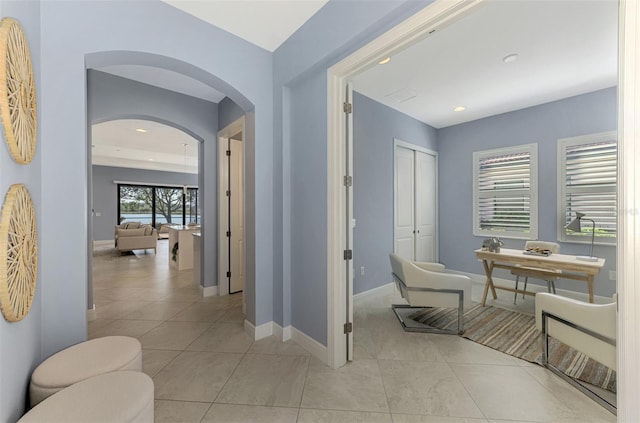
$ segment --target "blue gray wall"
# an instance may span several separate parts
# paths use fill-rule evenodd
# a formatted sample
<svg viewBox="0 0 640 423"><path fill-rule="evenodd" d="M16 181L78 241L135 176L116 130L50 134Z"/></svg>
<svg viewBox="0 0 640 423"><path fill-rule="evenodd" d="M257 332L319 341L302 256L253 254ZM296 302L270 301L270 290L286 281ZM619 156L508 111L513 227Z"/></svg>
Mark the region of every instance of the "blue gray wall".
<svg viewBox="0 0 640 423"><path fill-rule="evenodd" d="M473 250L481 246L482 237L473 236L472 227L472 168L472 152L529 143L538 143L539 165L538 209L539 215L539 240L557 241L557 139L613 130L617 129L617 108L616 87L595 92L438 130L439 182L440 261L449 268L477 274L483 273L480 263L476 260ZM616 270L615 246L595 246L594 255L606 258L606 265L594 284L596 295L611 296L616 290L616 283L608 279L610 270ZM588 253L588 245L562 242L561 253L584 255ZM586 283L563 280L556 287L586 293ZM524 248L524 240L505 240L508 248ZM496 272L497 277L508 275Z"/></svg>
<svg viewBox="0 0 640 423"><path fill-rule="evenodd" d="M318 325L318 316L326 316L327 304L326 290L327 270L327 253L326 249L327 231L326 209L327 199L326 187L327 183L327 163L326 144L317 141L315 134L321 133L326 121L326 109L308 99L321 97L326 89L326 77L321 73L314 78L307 79L295 88L295 95L291 97L292 120L301 124L292 129L292 137L297 140L292 146L292 156L297 158L291 162L292 181L291 188L291 204L296 206L296 212L292 214L292 239L296 247L292 250L291 261L296 264L291 271L293 282L291 289L292 299L303 299L299 301L294 300L291 305L293 315L303 316L316 316L313 319L294 321L294 327L317 340L326 338L326 325Z"/></svg>
<svg viewBox="0 0 640 423"><path fill-rule="evenodd" d="M15 422L21 415L24 409L30 376L32 371L41 360L42 338L46 325L44 321L48 317L43 311L43 304L56 298L47 298L46 285L57 284L56 279L47 274L46 269L42 265L44 258L40 249L36 291L29 314L22 321L10 323L0 316L0 422ZM43 161L43 145L42 126L39 126L36 152L33 161L27 165L18 165L11 157L3 135L0 150L0 198L4 198L11 185L21 183L26 185L35 207L39 243L41 247L46 234L42 222L42 216L49 211L43 206L42 193L42 178L55 178L55 173L42 173L41 168ZM36 86L38 91L38 114L42 113L41 78L41 61L38 53L40 49L40 6L39 2L1 1L0 6L1 17L11 16L21 23L30 46ZM65 187L59 187L58 206L61 198L69 198L68 191L60 192ZM83 298L77 305L78 309L85 310L85 302ZM61 214L68 213L67 209L58 207ZM78 216L75 222L83 222L83 216ZM69 220L61 216L58 223Z"/></svg>
<svg viewBox="0 0 640 423"><path fill-rule="evenodd" d="M220 130L224 128L238 119L243 116L245 112L234 102L227 96L218 103L218 126Z"/></svg>
<svg viewBox="0 0 640 423"><path fill-rule="evenodd" d="M169 68L205 82L225 93L248 114L250 143L247 147L248 237L247 300L248 320L260 324L272 320L273 252L273 97L272 54L159 1L137 2L94 1L88 2L0 0L0 14L18 18L24 26L31 48L39 100L39 140L35 160L28 166L18 166L7 156L6 144L0 152L0 188L5 192L12 183L26 183L34 200L39 231L39 275L38 286L30 314L20 323L0 322L0 422L15 422L24 411L28 381L32 370L38 362L60 349L86 339L86 308L87 294L90 185L87 105L86 68L105 58L100 52L116 52L102 64L145 64ZM215 164L215 147L207 159ZM60 198L65 198L67 208L60 207ZM60 222L74 222L78 224L66 225Z"/></svg>
<svg viewBox="0 0 640 423"><path fill-rule="evenodd" d="M217 161L215 153L217 152L218 110L217 104L97 71L90 69L87 73L88 99L88 121L92 124L114 119L127 118L149 119L175 127L185 132L198 140L199 162L208 166L201 166L197 184L200 188L200 195L203 231L203 256L209 258L203 261L203 286L217 285ZM103 217L95 218L99 221L104 221ZM96 237L97 241L106 238ZM89 296L89 305L93 304Z"/></svg>
<svg viewBox="0 0 640 423"><path fill-rule="evenodd" d="M273 245L274 281L283 281L274 285L273 294L274 321L283 326L294 326L323 345L327 345L327 315L326 258L328 253L335 254L340 252L327 252L327 232L318 238L309 237L309 231L317 233L313 227L298 225L307 224L326 229L327 223L326 185L327 175L326 161L327 149L327 69L371 40L426 6L432 1L378 1L372 2L333 0L328 3L274 52L274 198L280 199L274 206L274 234ZM314 172L302 168L301 163L308 163L310 156L304 146L309 146L319 163L326 166L313 165ZM318 314L309 312L308 305L317 304ZM307 218L310 212L314 220Z"/></svg>
<svg viewBox="0 0 640 423"><path fill-rule="evenodd" d="M204 82L223 92L248 112L252 137L247 146L247 207L248 211L247 234L247 318L258 325L272 319L272 263L273 179L273 121L272 56L268 52L159 1L137 2L92 1L88 2L44 2L40 4L41 11L40 28L42 32L40 55L44 69L41 91L42 109L40 113L43 161L42 170L43 214L41 256L42 271L50 281L43 289L43 338L42 353L44 357L66 346L86 339L86 314L88 249L78 247L87 244L89 225L59 225L62 221L88 222L88 169L86 68L119 64L150 65L176 71ZM204 150L204 161L216 164L216 147ZM59 209L59 199L73 192L66 210ZM215 172L215 166L205 167L205 178ZM79 265L70 267L63 264L70 261Z"/></svg>
<svg viewBox="0 0 640 423"><path fill-rule="evenodd" d="M436 151L436 129L354 91L353 102L353 140L354 210L354 216L356 223L354 230L354 294L372 289L391 282L388 257L389 253L393 251L393 227L394 199L393 195L394 167L394 138ZM360 276L360 267L365 267L365 274Z"/></svg>
<svg viewBox="0 0 640 423"><path fill-rule="evenodd" d="M119 167L92 165L93 211L102 215L93 217L93 234L94 240L111 240L114 236L114 227L117 223L117 210L118 194L117 185L114 181L123 181L158 184L198 186L198 174L193 174L135 169Z"/></svg>
<svg viewBox="0 0 640 423"><path fill-rule="evenodd" d="M121 64L156 66L190 76L223 92L244 111L247 118L246 170L247 196L247 320L257 325L273 321L283 326L293 325L326 346L327 335L326 292L326 261L327 253L326 234L326 154L327 150L326 105L326 70L333 64L431 2L427 1L382 0L373 2L332 0L273 54L159 1L129 2L100 1L0 1L2 15L21 19L30 42L39 92L39 144L34 163L19 167L8 158L6 147L0 153L0 189L6 191L11 183L26 182L32 194L38 214L40 249L39 283L31 313L22 322L10 324L0 319L0 421L14 422L24 410L28 377L36 363L60 349L86 339L86 321L90 188L87 100L87 68ZM460 151L463 161L470 162L471 150L459 141L476 135L463 128L442 130L443 139L439 142L441 169L451 166L470 172L470 163L442 163L442 156ZM441 259L474 271L472 260L458 261L455 245L478 245L469 228L441 249ZM542 125L538 120L511 132L522 135L551 126L559 130L552 137L575 135L562 126L576 118L566 110L556 122ZM215 179L216 148L205 148L202 156L205 180ZM580 119L585 133L606 130L594 126L604 118L595 115L591 121ZM448 212L455 202L441 197L441 204ZM299 224L325 228L325 233L314 229L315 239L308 234L310 228ZM67 208L59 208L60 198L66 198ZM312 169L303 169L301 163L308 163ZM81 222L70 226L60 222ZM488 128L476 127L479 134ZM311 305L316 315L303 305Z"/></svg>

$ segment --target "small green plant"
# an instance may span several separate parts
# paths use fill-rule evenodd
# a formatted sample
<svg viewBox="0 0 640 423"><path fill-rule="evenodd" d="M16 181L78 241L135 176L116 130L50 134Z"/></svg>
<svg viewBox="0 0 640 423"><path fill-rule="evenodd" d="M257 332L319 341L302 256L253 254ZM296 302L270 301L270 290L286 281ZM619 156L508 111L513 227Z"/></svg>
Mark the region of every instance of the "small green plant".
<svg viewBox="0 0 640 423"><path fill-rule="evenodd" d="M172 248L172 260L175 261L177 260L177 255L179 248L179 244L177 241Z"/></svg>

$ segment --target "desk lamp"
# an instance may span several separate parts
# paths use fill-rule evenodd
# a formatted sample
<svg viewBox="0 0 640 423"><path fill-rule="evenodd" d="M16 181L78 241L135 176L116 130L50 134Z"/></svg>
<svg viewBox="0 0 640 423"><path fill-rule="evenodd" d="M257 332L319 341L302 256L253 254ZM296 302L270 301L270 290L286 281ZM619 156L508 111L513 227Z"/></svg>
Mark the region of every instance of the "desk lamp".
<svg viewBox="0 0 640 423"><path fill-rule="evenodd" d="M591 221L592 225L592 234L591 241L590 256L576 256L576 259L584 261L596 261L599 259L593 256L593 251L595 232L595 221L588 218L584 218L585 214L584 213L576 212L576 218L567 225L565 226L565 230L569 230L575 232L582 232L581 220Z"/></svg>

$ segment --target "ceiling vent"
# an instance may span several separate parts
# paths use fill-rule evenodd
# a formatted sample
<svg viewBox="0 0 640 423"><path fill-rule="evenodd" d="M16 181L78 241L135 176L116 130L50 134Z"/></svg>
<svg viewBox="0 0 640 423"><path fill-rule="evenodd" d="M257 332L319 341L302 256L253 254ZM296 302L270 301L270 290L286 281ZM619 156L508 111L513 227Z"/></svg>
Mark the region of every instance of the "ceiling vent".
<svg viewBox="0 0 640 423"><path fill-rule="evenodd" d="M418 96L417 93L407 88L404 88L386 95L384 99L397 103L403 103Z"/></svg>

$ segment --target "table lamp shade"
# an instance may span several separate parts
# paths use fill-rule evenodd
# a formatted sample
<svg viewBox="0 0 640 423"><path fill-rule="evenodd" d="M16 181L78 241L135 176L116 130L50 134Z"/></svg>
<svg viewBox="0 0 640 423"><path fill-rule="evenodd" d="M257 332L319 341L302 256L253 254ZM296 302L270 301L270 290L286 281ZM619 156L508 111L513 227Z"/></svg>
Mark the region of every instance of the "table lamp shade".
<svg viewBox="0 0 640 423"><path fill-rule="evenodd" d="M598 259L597 257L593 257L593 249L595 237L595 221L591 219L585 218L584 219L585 213L576 212L576 218L567 225L565 226L565 230L569 230L575 232L582 232L581 220L583 219L592 222L592 231L590 251L590 256L577 256L576 258L580 260L587 261L597 261Z"/></svg>
<svg viewBox="0 0 640 423"><path fill-rule="evenodd" d="M569 223L569 224L565 226L565 229L567 229L574 232L582 232L581 224L581 220L585 215L585 214L578 212L576 212L576 218Z"/></svg>

